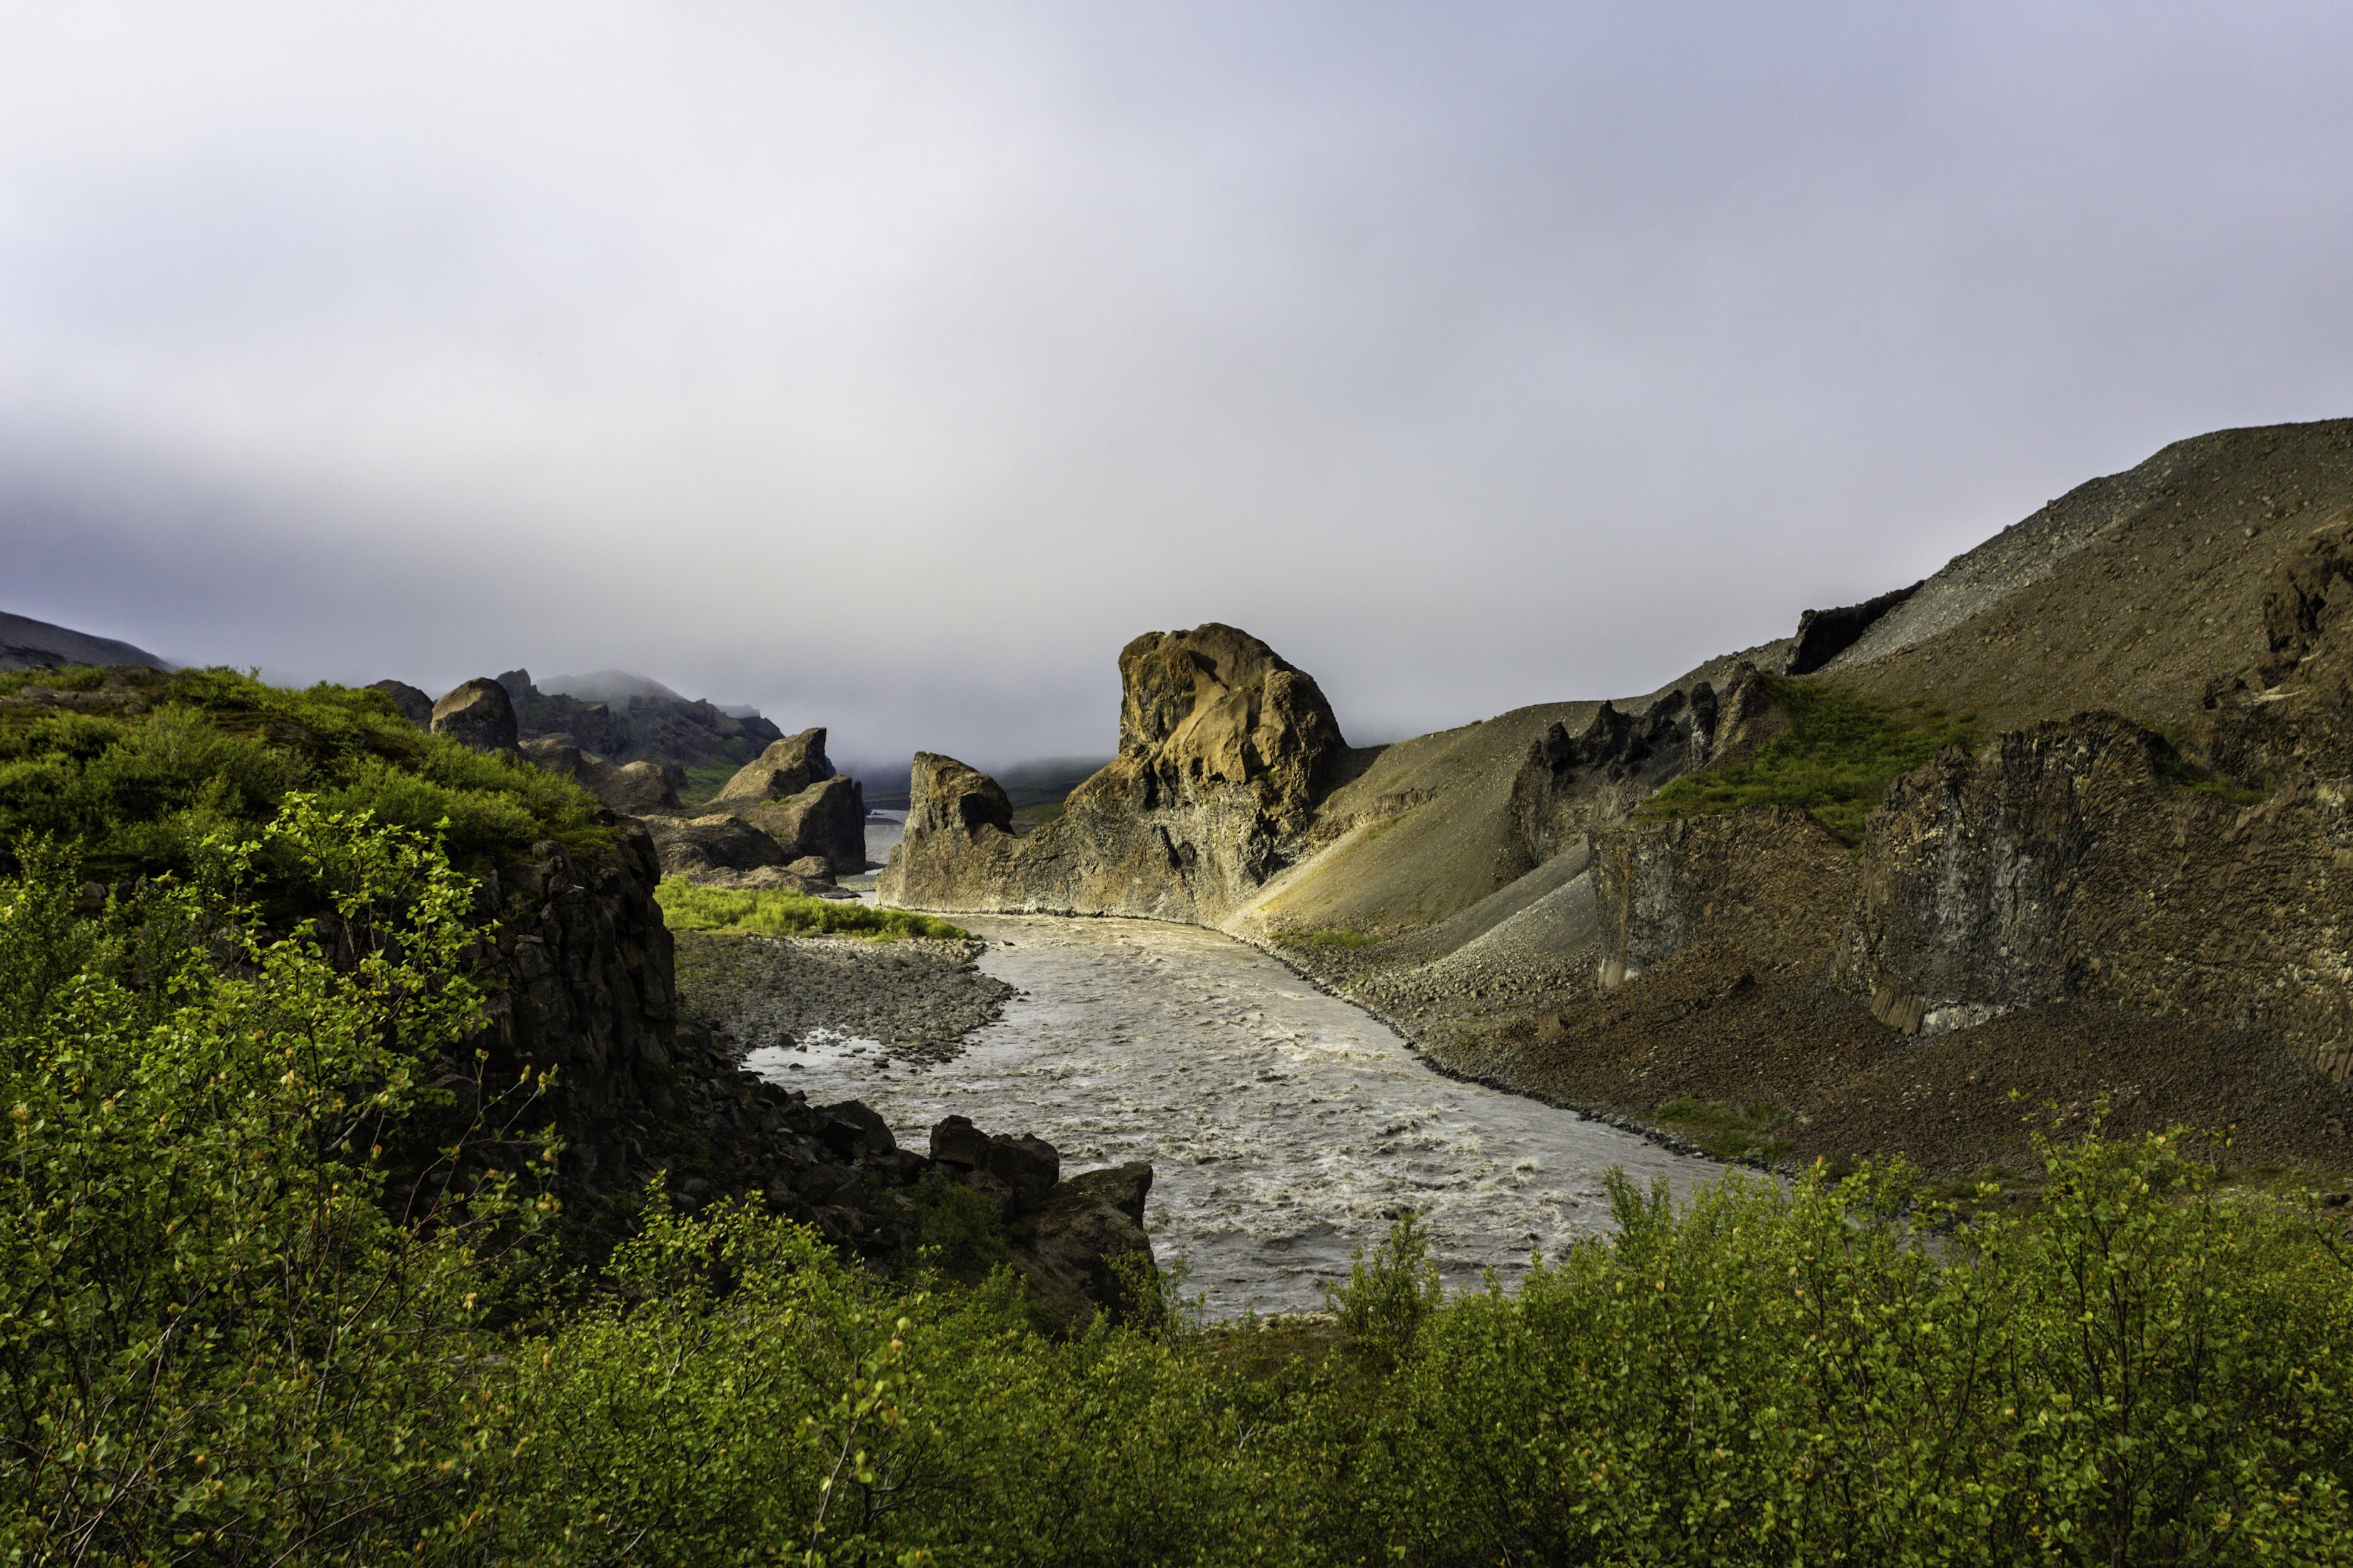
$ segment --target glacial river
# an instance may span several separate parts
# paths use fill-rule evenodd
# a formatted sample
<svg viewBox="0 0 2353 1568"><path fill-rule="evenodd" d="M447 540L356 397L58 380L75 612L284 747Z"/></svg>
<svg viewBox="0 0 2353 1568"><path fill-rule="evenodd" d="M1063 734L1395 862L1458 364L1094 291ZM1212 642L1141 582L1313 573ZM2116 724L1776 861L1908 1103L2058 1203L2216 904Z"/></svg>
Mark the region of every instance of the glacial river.
<svg viewBox="0 0 2353 1568"><path fill-rule="evenodd" d="M974 1034L962 1055L938 1065L889 1059L875 1043L844 1037L754 1052L746 1065L820 1101L856 1096L877 1109L905 1143L921 1150L934 1121L958 1111L987 1130L1032 1131L1058 1146L1067 1173L1140 1158L1156 1170L1145 1221L1163 1265L1182 1258L1213 1316L1316 1309L1359 1245L1371 1251L1403 1209L1419 1211L1450 1287L1473 1286L1489 1268L1509 1279L1524 1271L1529 1256L1609 1228L1604 1173L1615 1164L1644 1185L1663 1174L1680 1196L1722 1167L1665 1151L1601 1122L1433 1073L1390 1029L1352 1005L1318 992L1272 959L1210 931L1132 921L977 916L960 920L988 942L979 966L1019 989L998 1021Z"/></svg>

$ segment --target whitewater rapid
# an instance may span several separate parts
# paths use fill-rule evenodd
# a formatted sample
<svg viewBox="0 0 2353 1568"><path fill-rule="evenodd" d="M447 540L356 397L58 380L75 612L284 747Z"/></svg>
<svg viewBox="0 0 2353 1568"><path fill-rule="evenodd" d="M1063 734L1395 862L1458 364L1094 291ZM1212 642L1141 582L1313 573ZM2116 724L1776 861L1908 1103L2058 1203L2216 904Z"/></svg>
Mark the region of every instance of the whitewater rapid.
<svg viewBox="0 0 2353 1568"><path fill-rule="evenodd" d="M753 1053L746 1066L818 1101L861 1098L917 1150L938 1118L957 1111L988 1131L1033 1132L1059 1147L1066 1172L1142 1158L1156 1170L1145 1222L1162 1264L1183 1260L1212 1315L1312 1310L1347 1272L1352 1248L1377 1247L1393 1218L1409 1207L1422 1215L1449 1286L1466 1289L1492 1268L1508 1281L1530 1258L1609 1228L1604 1173L1617 1165L1643 1186L1662 1176L1679 1196L1722 1173L1715 1163L1669 1152L1609 1125L1433 1072L1392 1030L1352 1005L1319 992L1275 960L1211 931L1137 921L1041 917L961 917L987 943L978 963L1020 993L952 1059L929 1064L893 1058L874 1042L818 1033Z"/></svg>

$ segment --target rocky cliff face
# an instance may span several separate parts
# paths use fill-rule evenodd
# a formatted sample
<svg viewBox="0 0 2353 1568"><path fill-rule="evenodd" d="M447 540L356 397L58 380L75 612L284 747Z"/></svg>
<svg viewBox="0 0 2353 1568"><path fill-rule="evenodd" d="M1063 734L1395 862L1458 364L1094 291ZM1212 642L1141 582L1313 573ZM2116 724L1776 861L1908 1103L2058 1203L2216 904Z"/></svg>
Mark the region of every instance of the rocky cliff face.
<svg viewBox="0 0 2353 1568"><path fill-rule="evenodd" d="M1347 747L1316 683L1257 638L1213 623L1185 633L1145 634L1120 655L1123 692L1119 755L1070 795L1062 816L1025 838L1011 834L1009 804L997 784L955 760L925 752L915 763L907 831L880 884L885 900L920 907L975 910L1046 910L1130 915L1212 925L1248 900L1299 851L1331 770Z"/></svg>
<svg viewBox="0 0 2353 1568"><path fill-rule="evenodd" d="M1533 866L1584 845L1588 835L1614 824L1657 790L1684 773L1748 754L1772 734L1781 719L1757 668L1745 663L1736 669L1722 695L1705 679L1664 692L1635 714L1603 700L1584 731L1575 735L1556 721L1533 746L1513 784L1511 809Z"/></svg>
<svg viewBox="0 0 2353 1568"><path fill-rule="evenodd" d="M2337 1080L2353 1071L2353 779L2302 776L2284 781L2260 803L2240 806L2200 782L2162 737L2113 715L2088 715L2004 735L1974 755L1955 748L1893 785L1853 856L1803 814L1776 806L1679 822L1630 822L1597 840L1596 878L1605 930L1604 982L1620 981L1706 940L1760 953L1803 945L1884 1023L1909 1035L1938 1034L2055 1003L2079 1001L2263 1031Z"/></svg>
<svg viewBox="0 0 2353 1568"><path fill-rule="evenodd" d="M2006 736L1975 757L1950 752L1932 768L1898 781L1865 837L1844 971L1874 996L1874 1011L1913 1032L1934 1032L2066 997L2108 1002L2152 1015L2183 1014L2263 1030L2340 1082L2353 1065L2353 826L2346 804L2352 779L2305 777L2283 781L2265 800L2242 806L2184 784L2168 742L2126 721L2100 714Z"/></svg>
<svg viewBox="0 0 2353 1568"><path fill-rule="evenodd" d="M1595 837L1592 870L1605 942L1600 980L1605 988L1614 987L1703 941L1719 942L1737 951L1778 953L1822 946L1825 933L1835 931L1852 896L1854 876L1847 848L1820 823L1795 807L1767 806L1731 815L1620 825Z"/></svg>

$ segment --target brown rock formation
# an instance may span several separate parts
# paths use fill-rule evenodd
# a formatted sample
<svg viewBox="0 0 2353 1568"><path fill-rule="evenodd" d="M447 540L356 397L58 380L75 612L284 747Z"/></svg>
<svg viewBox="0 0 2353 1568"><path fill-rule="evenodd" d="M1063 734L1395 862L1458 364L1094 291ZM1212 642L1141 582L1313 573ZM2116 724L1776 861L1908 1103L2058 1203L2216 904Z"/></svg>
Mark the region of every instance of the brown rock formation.
<svg viewBox="0 0 2353 1568"><path fill-rule="evenodd" d="M1009 805L994 782L953 760L926 752L916 760L907 833L881 879L881 896L893 902L934 908L1113 913L1212 924L1246 900L1303 848L1315 803L1346 747L1335 717L1314 681L1247 633L1212 623L1188 632L1144 635L1119 656L1124 689L1118 757L1071 794L1062 815L1025 838L1011 836Z"/></svg>
<svg viewBox="0 0 2353 1568"><path fill-rule="evenodd" d="M717 794L713 803L764 802L791 797L837 773L825 753L827 729L818 726L770 743L759 757L737 772Z"/></svg>
<svg viewBox="0 0 2353 1568"><path fill-rule="evenodd" d="M551 738L524 740L519 747L524 756L543 768L573 779L611 810L634 816L678 807L677 787L684 781L683 771L673 764L661 764L643 760L616 766L571 744Z"/></svg>
<svg viewBox="0 0 2353 1568"><path fill-rule="evenodd" d="M465 682L435 702L429 717L429 727L434 733L446 734L471 749L486 751L515 751L520 738L513 707L506 689L495 680L479 678Z"/></svg>

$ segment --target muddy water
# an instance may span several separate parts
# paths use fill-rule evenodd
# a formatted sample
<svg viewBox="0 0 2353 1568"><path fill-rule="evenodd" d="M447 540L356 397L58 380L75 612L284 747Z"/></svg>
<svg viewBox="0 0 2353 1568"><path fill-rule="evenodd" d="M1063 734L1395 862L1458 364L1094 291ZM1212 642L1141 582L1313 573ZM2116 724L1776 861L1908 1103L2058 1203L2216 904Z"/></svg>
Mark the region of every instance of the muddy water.
<svg viewBox="0 0 2353 1568"><path fill-rule="evenodd" d="M821 1037L755 1053L746 1065L818 1100L861 1097L918 1149L938 1117L959 1111L987 1130L1031 1131L1058 1145L1067 1171L1142 1157L1156 1167L1147 1224L1163 1263L1182 1257L1214 1314L1320 1307L1324 1285L1345 1276L1352 1247L1377 1245L1394 1215L1409 1207L1423 1215L1449 1283L1461 1289L1492 1267L1508 1279L1524 1270L1528 1256L1609 1228L1604 1173L1618 1164L1642 1184L1663 1174L1680 1194L1720 1173L1713 1163L1671 1153L1607 1125L1430 1072L1391 1030L1349 1005L1317 992L1273 960L1211 931L1133 921L991 916L963 921L988 942L980 967L1019 988L999 1021L974 1034L964 1054L939 1065L892 1061L871 1041Z"/></svg>

